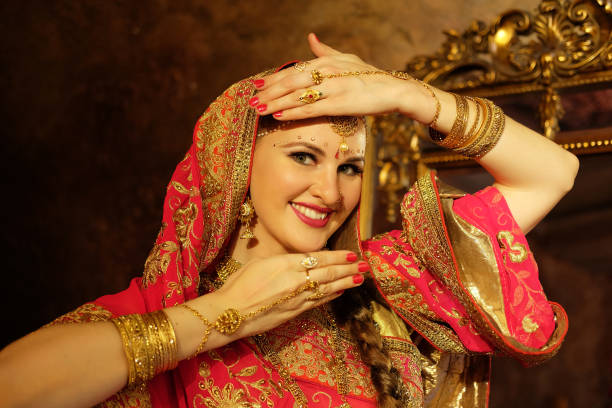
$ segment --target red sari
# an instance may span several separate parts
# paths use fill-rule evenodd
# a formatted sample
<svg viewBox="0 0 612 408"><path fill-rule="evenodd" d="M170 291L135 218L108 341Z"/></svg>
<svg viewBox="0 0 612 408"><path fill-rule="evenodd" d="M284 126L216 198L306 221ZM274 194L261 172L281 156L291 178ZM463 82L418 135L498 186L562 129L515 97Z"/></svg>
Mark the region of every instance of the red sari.
<svg viewBox="0 0 612 408"><path fill-rule="evenodd" d="M418 180L402 201L403 228L360 242L356 210L331 240L336 248L357 249L372 267L373 277L387 305L372 303L373 314L383 337L385 346L404 381L402 395L405 407L485 407L488 402L489 361L492 354L508 354L530 365L551 357L558 350L567 329L567 317L561 307L547 301L538 280L537 267L526 241L500 193L491 187L471 196L443 187L432 173ZM258 118L247 102L256 93L251 81L264 73L234 84L210 105L195 126L191 148L175 170L167 189L161 230L145 264L143 277L135 278L125 291L86 304L53 323L92 322L132 313L144 313L180 304L205 292L237 222L238 210L247 193ZM332 367L331 329L322 311L317 308L267 333L265 342L260 338L246 338L181 362L177 368L156 377L144 387L123 390L100 405L112 407L294 407L296 399L303 394L310 407L338 407L344 402L337 392ZM339 330L350 392L345 398L352 407L375 407L375 390L369 378L369 367L362 362L355 342L347 332ZM273 349L296 383L285 384L269 352Z"/></svg>

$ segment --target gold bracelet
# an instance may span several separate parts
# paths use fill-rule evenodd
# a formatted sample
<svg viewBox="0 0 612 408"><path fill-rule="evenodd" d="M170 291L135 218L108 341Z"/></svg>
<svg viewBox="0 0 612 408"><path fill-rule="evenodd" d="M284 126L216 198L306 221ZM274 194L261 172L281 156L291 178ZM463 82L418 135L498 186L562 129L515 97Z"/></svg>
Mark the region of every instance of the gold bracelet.
<svg viewBox="0 0 612 408"><path fill-rule="evenodd" d="M145 383L161 372L177 367L178 361L177 357L178 351L175 333L166 314L162 310L142 315L136 314L120 316L111 320L119 331L128 365L128 387Z"/></svg>
<svg viewBox="0 0 612 408"><path fill-rule="evenodd" d="M135 384L135 375L136 373L134 356L132 352L131 338L125 323L129 319L125 316L121 316L110 320L116 327L120 335L122 342L124 353L126 357L128 368L128 386Z"/></svg>
<svg viewBox="0 0 612 408"><path fill-rule="evenodd" d="M205 327L203 336L198 347L195 352L190 358L190 359L196 356L202 352L210 334L211 330L211 323L195 309L190 306L186 304L181 304L178 306L190 311L197 318L203 323Z"/></svg>
<svg viewBox="0 0 612 408"><path fill-rule="evenodd" d="M233 308L228 308L218 316L214 323L212 323L194 308L186 304L177 305L190 311L194 316L202 322L205 327L204 333L196 352L190 358L194 357L203 351L205 345L213 328L217 331L225 335L230 335L236 332L245 320L252 318L292 299L306 291L314 290L318 288L318 282L313 281L309 281L297 289L269 304L261 307L256 310L243 315L237 310Z"/></svg>
<svg viewBox="0 0 612 408"><path fill-rule="evenodd" d="M446 137L438 143L445 148L455 148L460 146L460 140L464 138L465 130L469 116L469 106L465 97L453 93L456 103L457 110L456 114L456 118L451 129Z"/></svg>
<svg viewBox="0 0 612 408"><path fill-rule="evenodd" d="M489 100L482 98L474 98L482 106L483 110L483 118L478 130L464 145L454 149L453 150L462 155L469 157L467 152L470 151L475 144L484 137L489 130L493 116L494 104Z"/></svg>
<svg viewBox="0 0 612 408"><path fill-rule="evenodd" d="M501 108L497 106L493 106L493 117L491 121L491 125L487 132L471 146L466 149L465 154L469 157L479 159L490 151L498 143L505 126L505 116Z"/></svg>
<svg viewBox="0 0 612 408"><path fill-rule="evenodd" d="M480 103L476 102L474 98L472 97L467 96L468 101L472 101L475 104L476 108L476 116L475 120L473 124L470 128L465 134L465 137L461 140L459 142L460 146L462 146L466 144L468 140L470 140L472 135L473 135L479 123L480 117L481 107Z"/></svg>

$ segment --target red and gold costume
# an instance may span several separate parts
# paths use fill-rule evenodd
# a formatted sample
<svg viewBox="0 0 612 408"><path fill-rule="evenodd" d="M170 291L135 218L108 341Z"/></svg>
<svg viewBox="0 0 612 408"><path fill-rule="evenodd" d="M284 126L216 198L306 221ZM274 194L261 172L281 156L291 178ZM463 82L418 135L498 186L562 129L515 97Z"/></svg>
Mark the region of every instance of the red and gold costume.
<svg viewBox="0 0 612 408"><path fill-rule="evenodd" d="M508 354L529 365L550 358L559 348L567 329L567 318L561 306L547 301L539 282L536 263L501 194L493 186L469 196L443 185L431 174L418 180L402 201L403 228L360 242L356 209L334 238L335 248L360 249L362 257L369 262L376 284L387 304L372 303L372 310L387 349L404 381L404 404L411 407L486 407L491 355ZM247 193L258 118L248 102L255 92L252 80L266 73L235 83L209 106L195 126L192 147L177 167L167 188L161 230L145 264L144 274L122 292L97 299L56 320L55 324L106 320L123 314L144 313L179 304L204 293L235 229L239 208ZM335 385L331 328L323 312L315 308L267 333L265 346L255 338L246 338L180 362L176 369L159 375L142 388L124 390L100 405L110 407L295 407L295 390L283 380L265 348L272 348L308 400L308 407L337 407L343 403ZM348 375L349 394L345 398L352 407L375 407L376 393L369 376L369 367L362 362L356 343L344 329L339 334Z"/></svg>

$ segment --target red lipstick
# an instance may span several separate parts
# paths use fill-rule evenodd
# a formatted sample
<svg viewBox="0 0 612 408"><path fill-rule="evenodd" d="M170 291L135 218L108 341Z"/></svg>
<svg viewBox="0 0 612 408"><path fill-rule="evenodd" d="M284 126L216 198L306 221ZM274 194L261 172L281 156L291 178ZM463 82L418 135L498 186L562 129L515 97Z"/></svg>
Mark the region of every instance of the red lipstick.
<svg viewBox="0 0 612 408"><path fill-rule="evenodd" d="M317 211L323 213L327 213L324 219L315 219L308 217L304 214L299 211L292 205L290 206L300 220L306 224L312 227L317 228L322 228L328 223L331 218L331 214L332 210L328 208L323 208L312 204L302 203L296 203L295 204L309 208Z"/></svg>

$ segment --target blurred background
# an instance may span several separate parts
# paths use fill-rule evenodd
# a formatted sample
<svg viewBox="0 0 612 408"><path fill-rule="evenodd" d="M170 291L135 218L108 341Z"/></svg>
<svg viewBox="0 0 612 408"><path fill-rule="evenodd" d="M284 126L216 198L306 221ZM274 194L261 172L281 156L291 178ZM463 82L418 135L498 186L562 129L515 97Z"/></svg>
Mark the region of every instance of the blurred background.
<svg viewBox="0 0 612 408"><path fill-rule="evenodd" d="M314 31L321 40L342 51L353 53L382 69L403 69L410 58L435 52L444 40L443 29L464 30L475 18L491 24L499 13L512 8L534 10L538 0L383 0L354 0L283 2L267 0L255 2L184 0L117 1L95 0L19 1L1 3L0 44L0 117L3 123L3 202L1 238L4 294L1 347L89 300L124 289L131 278L141 274L144 261L160 227L163 196L172 171L191 143L192 126L208 104L230 84L251 74L296 59L311 59L305 36ZM571 320L567 341L557 357L543 366L527 369L514 362L501 359L493 361L491 407L611 407L612 334L610 330L612 242L612 200L610 155L585 157L577 186L550 218L529 235L548 297L565 305Z"/></svg>

